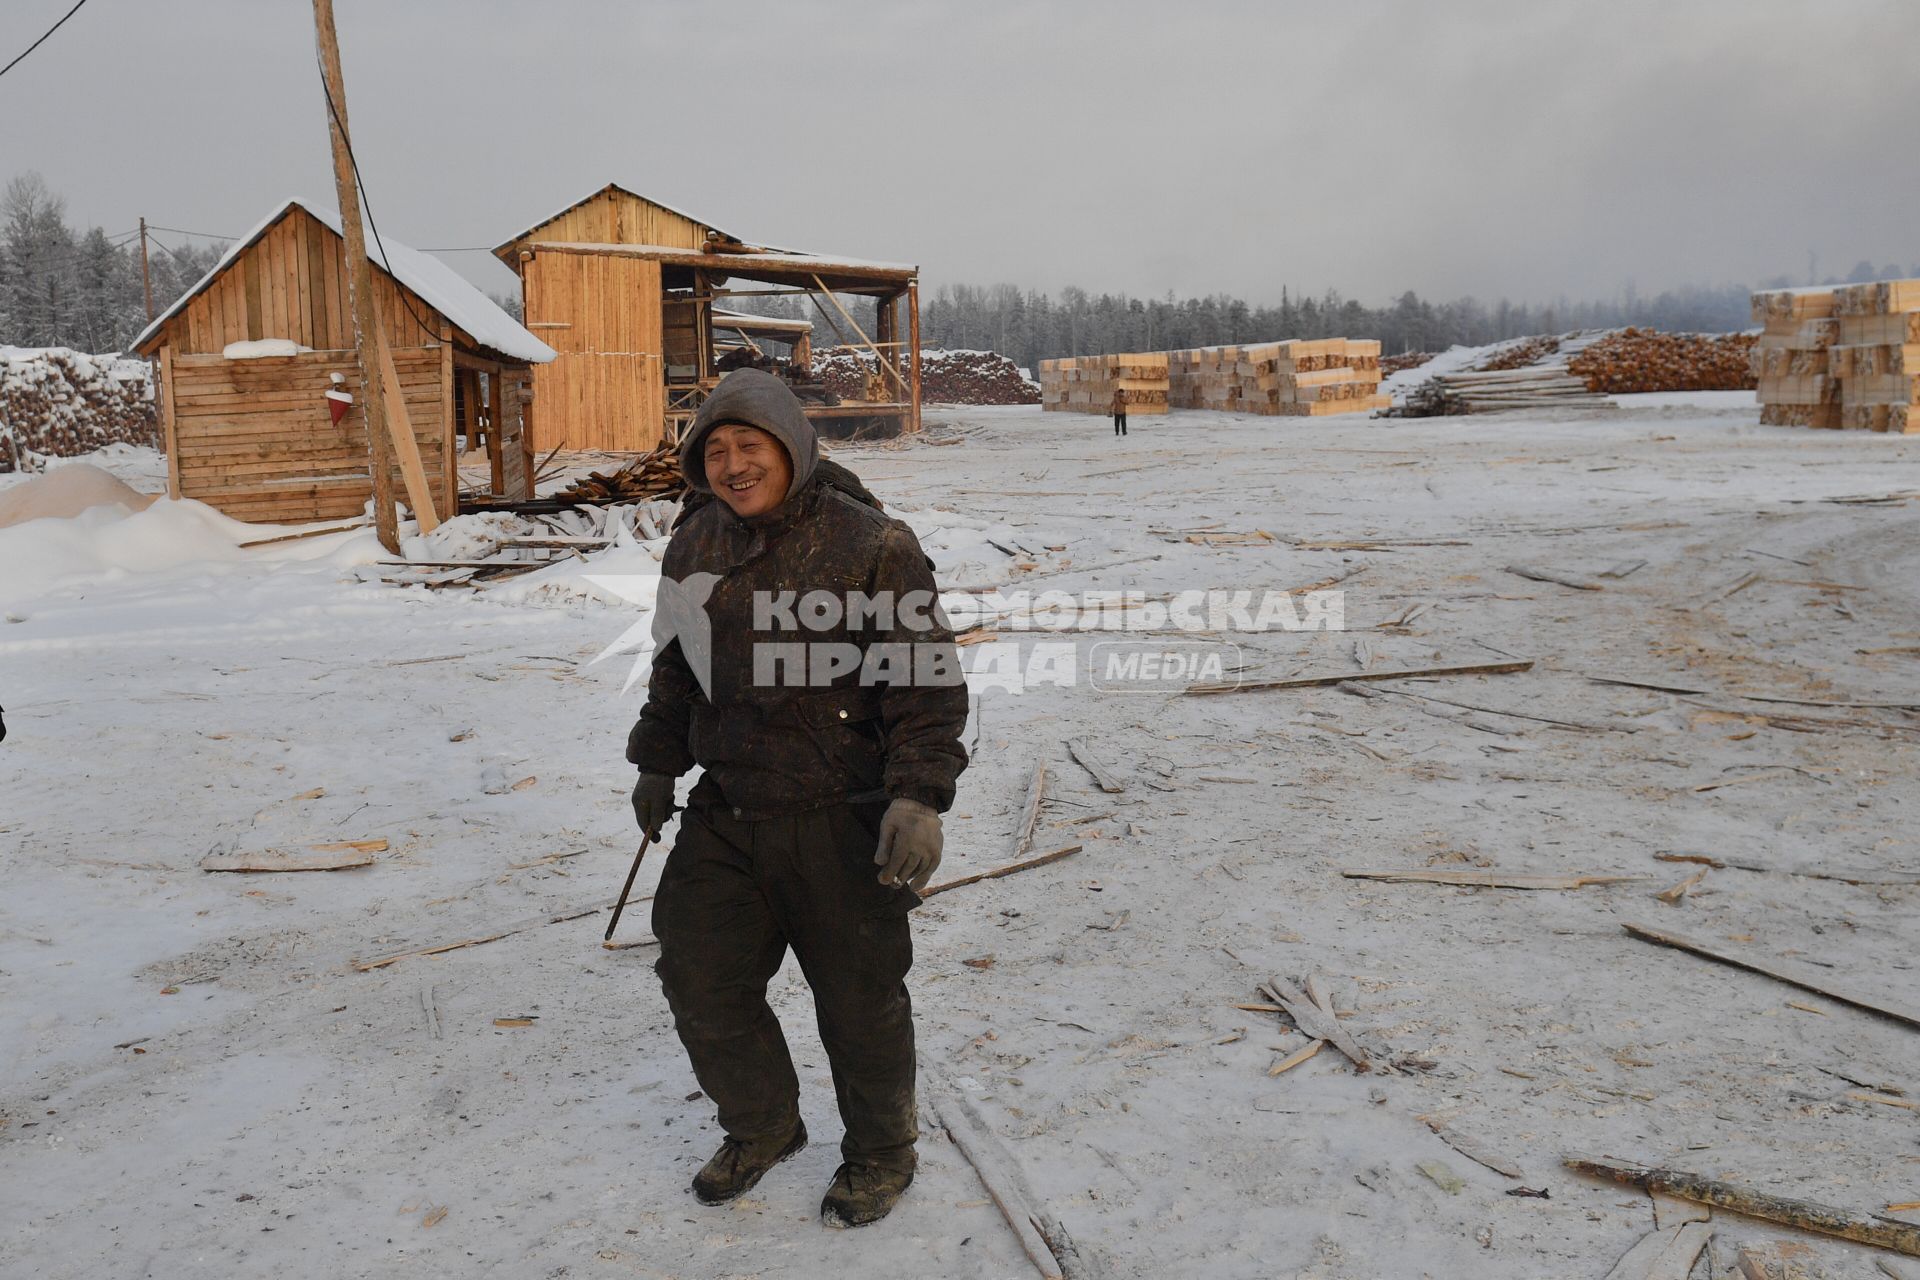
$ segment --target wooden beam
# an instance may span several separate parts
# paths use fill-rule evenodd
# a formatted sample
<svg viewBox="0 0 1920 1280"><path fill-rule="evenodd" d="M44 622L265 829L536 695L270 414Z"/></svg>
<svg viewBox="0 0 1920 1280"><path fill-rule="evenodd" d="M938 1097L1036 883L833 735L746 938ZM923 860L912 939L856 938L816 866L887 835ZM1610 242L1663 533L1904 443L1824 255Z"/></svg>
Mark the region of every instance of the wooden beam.
<svg viewBox="0 0 1920 1280"><path fill-rule="evenodd" d="M910 356L912 417L910 427L916 433L921 429L922 395L922 367L918 283L916 278L908 283L909 340Z"/></svg>
<svg viewBox="0 0 1920 1280"><path fill-rule="evenodd" d="M845 319L864 344L873 354L884 370L892 376L896 384L903 393L910 394L910 390L904 378L875 343L860 327L857 322L816 274L812 278L820 290Z"/></svg>
<svg viewBox="0 0 1920 1280"><path fill-rule="evenodd" d="M1530 670L1534 663L1530 660L1371 672L1351 672L1335 675L1245 681L1238 684L1200 684L1188 686L1184 693L1195 695L1332 685L1360 681L1374 681L1459 675L1516 673Z"/></svg>
<svg viewBox="0 0 1920 1280"><path fill-rule="evenodd" d="M1569 1156L1562 1161L1569 1169L1654 1192L1675 1196L1744 1215L1920 1257L1920 1226L1879 1215L1772 1195L1735 1184L1690 1173L1647 1166L1606 1158Z"/></svg>
<svg viewBox="0 0 1920 1280"><path fill-rule="evenodd" d="M180 446L176 421L173 388L172 342L168 340L161 348L158 371L160 379L161 411L167 457L168 479L168 496L176 500L182 498Z"/></svg>
<svg viewBox="0 0 1920 1280"><path fill-rule="evenodd" d="M371 264L368 260L350 148L348 116L332 0L314 0L314 14L325 90L337 196L347 257L349 298L352 305L356 355L362 382L361 408L367 426L376 533L383 548L396 555L399 550L392 472L395 462L386 416L387 395L380 358L367 344L378 343L378 353L384 353L375 305ZM257 278L249 277L250 322L257 302Z"/></svg>
<svg viewBox="0 0 1920 1280"><path fill-rule="evenodd" d="M381 384L386 400L385 420L392 437L393 452L398 461L407 493L421 534L432 533L440 525L429 481L426 475L398 377L384 333L376 332L371 342L381 371Z"/></svg>

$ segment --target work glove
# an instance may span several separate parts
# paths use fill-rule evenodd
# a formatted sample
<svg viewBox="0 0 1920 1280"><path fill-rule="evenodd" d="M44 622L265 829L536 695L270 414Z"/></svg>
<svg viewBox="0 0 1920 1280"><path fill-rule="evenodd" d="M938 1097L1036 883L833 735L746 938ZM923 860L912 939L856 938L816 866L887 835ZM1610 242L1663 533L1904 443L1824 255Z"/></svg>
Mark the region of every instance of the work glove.
<svg viewBox="0 0 1920 1280"><path fill-rule="evenodd" d="M916 894L922 891L941 860L943 837L941 820L937 811L922 802L898 797L891 802L880 823L878 847L873 861L882 867L878 881L883 885L909 885Z"/></svg>
<svg viewBox="0 0 1920 1280"><path fill-rule="evenodd" d="M631 798L636 818L641 829L652 839L658 839L662 827L675 813L674 796L676 779L666 774L641 772Z"/></svg>

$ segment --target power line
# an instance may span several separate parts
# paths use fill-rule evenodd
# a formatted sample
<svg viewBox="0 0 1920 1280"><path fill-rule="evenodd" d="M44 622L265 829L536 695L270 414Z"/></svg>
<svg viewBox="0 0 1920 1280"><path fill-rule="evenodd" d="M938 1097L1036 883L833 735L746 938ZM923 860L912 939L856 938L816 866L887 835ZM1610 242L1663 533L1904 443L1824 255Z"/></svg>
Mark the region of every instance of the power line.
<svg viewBox="0 0 1920 1280"><path fill-rule="evenodd" d="M87 0L77 0L73 7L42 35L4 67L0 67L0 76L4 76L36 49L73 16L85 4Z"/></svg>
<svg viewBox="0 0 1920 1280"><path fill-rule="evenodd" d="M197 238L221 240L233 240L238 237L213 233L203 233L168 227L158 226L149 222L147 225L149 230L159 230Z"/></svg>

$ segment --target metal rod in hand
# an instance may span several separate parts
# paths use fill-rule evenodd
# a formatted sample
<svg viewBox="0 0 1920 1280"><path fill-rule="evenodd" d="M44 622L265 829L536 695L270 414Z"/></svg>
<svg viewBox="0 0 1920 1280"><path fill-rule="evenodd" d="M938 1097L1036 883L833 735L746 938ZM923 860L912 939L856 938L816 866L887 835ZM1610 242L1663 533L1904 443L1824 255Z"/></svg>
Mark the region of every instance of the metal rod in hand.
<svg viewBox="0 0 1920 1280"><path fill-rule="evenodd" d="M655 837L655 833L646 832L640 845L605 933L603 941L610 942L616 929L641 865L644 856Z"/></svg>

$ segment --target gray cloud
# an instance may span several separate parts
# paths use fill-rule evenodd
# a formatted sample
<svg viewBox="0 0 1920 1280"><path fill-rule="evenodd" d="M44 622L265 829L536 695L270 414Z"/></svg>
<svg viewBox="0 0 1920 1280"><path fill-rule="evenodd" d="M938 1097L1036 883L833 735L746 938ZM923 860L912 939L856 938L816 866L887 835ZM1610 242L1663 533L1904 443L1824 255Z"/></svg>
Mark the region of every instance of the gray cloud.
<svg viewBox="0 0 1920 1280"><path fill-rule="evenodd" d="M1277 297L1282 284L1382 300L1392 290L1541 299L1804 274L1812 250L1824 272L1845 272L1859 258L1920 264L1920 169L1898 153L1920 100L1908 63L1920 40L1920 7L1907 0L1549 0L1325 3L1055 4L616 3L612 0L337 0L356 145L383 232L420 247L490 244L611 179L685 207L751 239L922 264L928 280ZM257 0L95 1L0 85L0 174L38 168L81 220L121 231L142 214L167 226L239 232L287 193L333 199L307 3ZM60 0L11 0L7 39L23 42L65 11ZM511 278L478 254L448 259L492 289Z"/></svg>

